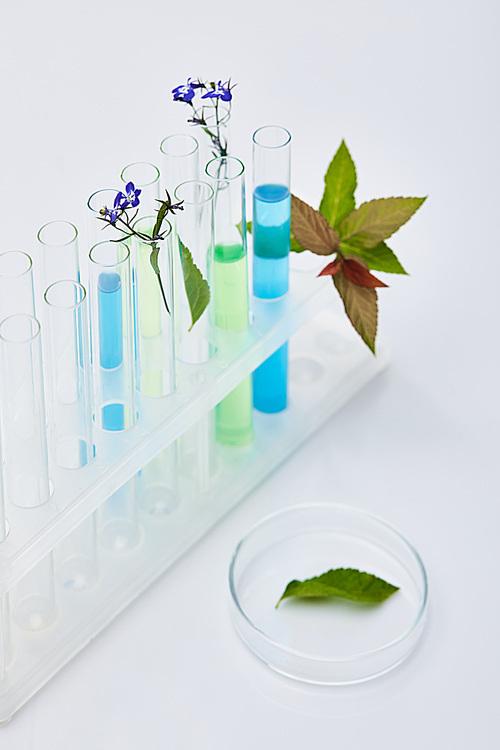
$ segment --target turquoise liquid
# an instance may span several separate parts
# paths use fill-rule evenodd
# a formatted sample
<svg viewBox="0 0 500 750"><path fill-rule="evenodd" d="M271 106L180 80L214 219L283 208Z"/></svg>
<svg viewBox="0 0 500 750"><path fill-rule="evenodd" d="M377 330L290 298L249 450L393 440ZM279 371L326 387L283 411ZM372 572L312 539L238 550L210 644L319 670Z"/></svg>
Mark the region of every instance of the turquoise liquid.
<svg viewBox="0 0 500 750"><path fill-rule="evenodd" d="M289 272L288 259L290 248L290 231L291 199L289 189L283 185L273 184L265 184L256 188L253 197L253 215L252 230L254 249L253 278L253 292L255 296L266 299L273 299L281 296L288 291L288 280Z"/></svg>
<svg viewBox="0 0 500 750"><path fill-rule="evenodd" d="M254 407L259 411L266 413L276 413L284 410L287 406L288 349L288 343L286 343L253 372L253 393Z"/></svg>
<svg viewBox="0 0 500 750"><path fill-rule="evenodd" d="M98 299L99 357L99 366L105 370L114 370L123 363L123 329L122 306L122 286L120 276L115 272L103 272L99 276L97 285ZM102 425L105 430L114 431L124 430L125 424L125 416L124 405L120 403L111 403L104 406L102 410Z"/></svg>
<svg viewBox="0 0 500 750"><path fill-rule="evenodd" d="M115 272L104 272L99 275L98 282L98 313L100 366L105 369L114 369L122 364L123 356L123 334L122 311L122 289L120 276Z"/></svg>
<svg viewBox="0 0 500 750"><path fill-rule="evenodd" d="M291 212L291 197L287 187L277 184L264 184L255 189L253 199L253 215L252 230L254 246L253 269L253 291L255 296L264 299L274 299L282 296L288 291L289 285L290 220ZM253 393L254 405L257 410L267 413L274 413L284 410L287 405L288 347L286 343L253 373Z"/></svg>

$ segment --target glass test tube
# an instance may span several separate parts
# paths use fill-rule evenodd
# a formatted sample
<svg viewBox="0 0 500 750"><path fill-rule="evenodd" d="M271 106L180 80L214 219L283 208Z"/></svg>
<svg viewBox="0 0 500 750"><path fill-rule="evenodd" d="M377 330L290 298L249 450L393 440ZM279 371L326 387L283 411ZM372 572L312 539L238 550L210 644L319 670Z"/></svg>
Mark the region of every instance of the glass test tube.
<svg viewBox="0 0 500 750"><path fill-rule="evenodd" d="M21 629L33 632L44 630L52 625L56 620L59 614L55 591L54 560L52 551L43 559L28 573L23 577L13 590L12 595L12 614L13 620Z"/></svg>
<svg viewBox="0 0 500 750"><path fill-rule="evenodd" d="M108 550L115 553L124 553L133 551L138 547L141 541L141 531L138 518L138 501L137 494L138 476L134 475L131 479L110 496L98 509L98 532L100 543Z"/></svg>
<svg viewBox="0 0 500 750"><path fill-rule="evenodd" d="M213 304L212 300L194 326L184 286L182 272L182 254L188 249L194 263L211 288L213 268L213 188L204 181L195 180L182 183L175 188L175 202L183 201L184 210L176 214L177 258L180 272L176 276L175 298L176 302L176 327L177 355L180 360L192 364L207 362L215 353Z"/></svg>
<svg viewBox="0 0 500 750"><path fill-rule="evenodd" d="M214 186L214 257L213 288L215 325L223 330L236 332L246 329L249 324L249 305L244 165L235 157L219 157L209 162L205 169ZM253 440L252 391L251 377L247 376L216 408L216 440L225 445L246 445Z"/></svg>
<svg viewBox="0 0 500 750"><path fill-rule="evenodd" d="M8 592L0 596L0 695L2 692L1 682L7 677L7 670L13 657L13 652L11 634L10 598Z"/></svg>
<svg viewBox="0 0 500 750"><path fill-rule="evenodd" d="M58 220L47 223L39 230L37 237L41 251L41 289L42 295L49 285L59 280L68 279L80 281L78 250L78 232L75 226L67 221Z"/></svg>
<svg viewBox="0 0 500 750"><path fill-rule="evenodd" d="M139 203L141 215L152 215L158 210L159 206L158 200L160 196L160 172L156 166L148 162L134 162L124 168L121 173L120 178L125 185L132 181L135 188L140 188Z"/></svg>
<svg viewBox="0 0 500 750"><path fill-rule="evenodd" d="M204 181L193 180L182 183L175 189L175 202L183 200L184 210L176 215L176 243L175 261L178 265L175 281L177 359L192 365L208 362L215 352L213 303L212 299L200 318L193 324L182 276L182 253L188 249L196 266L212 289L213 257L213 188ZM215 432L214 411L201 418L179 441L179 460L181 472L190 476L195 485L197 495L206 492L209 486L210 479L215 469Z"/></svg>
<svg viewBox="0 0 500 750"><path fill-rule="evenodd" d="M46 502L50 497L43 376L39 322L33 316L18 314L9 317L0 323L0 399L3 439L5 492L11 503L23 507L36 507Z"/></svg>
<svg viewBox="0 0 500 750"><path fill-rule="evenodd" d="M125 236L117 228L100 218L100 211L106 207L109 209L113 208L118 189L100 189L93 193L89 198L87 202L87 243L88 249L101 242L119 238Z"/></svg>
<svg viewBox="0 0 500 750"><path fill-rule="evenodd" d="M156 273L151 264L152 245L141 241L137 236L132 239L134 266L134 297L136 353L136 381L138 390L145 395L151 397L161 397L172 393L175 388L174 304L173 262L172 241L172 227L168 221L163 221L162 232L166 234L163 240L158 242L159 252L156 260L160 270L161 287ZM134 223L134 230L150 236L156 220L156 216L145 216Z"/></svg>
<svg viewBox="0 0 500 750"><path fill-rule="evenodd" d="M91 386L88 332L88 321L86 291L77 281L63 280L50 285L44 295L47 330L47 342L48 407L51 451L56 464L64 468L75 469L87 465L93 457Z"/></svg>
<svg viewBox="0 0 500 750"><path fill-rule="evenodd" d="M253 136L253 179L254 183L252 232L253 238L253 293L257 297L269 300L281 297L288 291L289 277L290 227L291 207L290 184L290 133L282 127L267 126L258 129ZM263 412L276 413L287 407L288 347L287 342L262 364L253 374L254 407Z"/></svg>
<svg viewBox="0 0 500 750"><path fill-rule="evenodd" d="M96 513L81 522L77 528L69 534L56 546L55 553L56 579L66 590L80 591L87 590L97 582L99 575L96 536Z"/></svg>
<svg viewBox="0 0 500 750"><path fill-rule="evenodd" d="M160 145L161 156L161 179L162 197L166 196L165 189L173 199L175 188L182 182L199 179L199 143L193 136L185 134L174 134L164 138Z"/></svg>
<svg viewBox="0 0 500 750"><path fill-rule="evenodd" d="M90 275L91 325L93 348L94 396L95 422L102 429L108 431L121 431L133 426L135 419L133 337L130 268L130 251L124 243L108 241L99 243L93 246L90 252Z"/></svg>
<svg viewBox="0 0 500 750"><path fill-rule="evenodd" d="M16 314L26 314L34 316L35 312L32 265L32 261L29 255L21 251L12 250L0 254L0 322L7 317Z"/></svg>

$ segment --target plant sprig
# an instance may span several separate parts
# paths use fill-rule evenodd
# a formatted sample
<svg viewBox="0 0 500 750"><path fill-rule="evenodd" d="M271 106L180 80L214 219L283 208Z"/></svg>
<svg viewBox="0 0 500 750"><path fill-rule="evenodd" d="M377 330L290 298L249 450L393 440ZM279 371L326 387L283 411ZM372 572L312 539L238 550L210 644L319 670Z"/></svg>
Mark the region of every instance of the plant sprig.
<svg viewBox="0 0 500 750"><path fill-rule="evenodd" d="M320 272L319 276L329 275L341 297L346 313L355 329L374 354L378 320L377 289L388 286L372 274L370 270L401 274L407 274L393 251L384 242L410 219L427 198L395 197L367 201L356 208L354 195L357 184L356 168L345 143L343 140L326 172L324 193L318 211L292 194L291 241L291 250L298 253L307 250L319 255L335 255L334 259Z"/></svg>
<svg viewBox="0 0 500 750"><path fill-rule="evenodd" d="M110 241L118 242L134 237L150 247L150 264L156 276L167 313L171 314L161 277L160 269L158 260L162 242L167 235L168 229L161 230L168 215L184 210L183 201L173 204L170 195L166 189L166 199L162 200L157 199L159 205L154 226L150 233L139 231L133 226L138 215L139 209L141 189L135 187L130 181L125 188L125 193L118 191L112 208L103 207L99 212L98 219L122 232L123 236L119 238L114 238ZM190 330L204 312L210 300L210 292L208 284L195 264L190 253L185 247L182 256L182 268L185 288L192 319ZM132 214L128 213L132 209L137 209Z"/></svg>
<svg viewBox="0 0 500 750"><path fill-rule="evenodd" d="M189 105L192 111L192 115L187 121L190 125L200 126L209 138L213 148L214 157L228 155L228 139L222 135L221 126L227 124L231 115L232 88L235 88L230 79L222 84L222 80L202 82L199 78L195 82L192 78L188 78L186 84L177 87L172 90L174 101L179 101ZM197 90L206 91L200 97L204 101L201 108L196 108L193 101L196 95ZM227 106L226 112L221 112L220 101L225 102ZM214 127L210 122L214 121Z"/></svg>

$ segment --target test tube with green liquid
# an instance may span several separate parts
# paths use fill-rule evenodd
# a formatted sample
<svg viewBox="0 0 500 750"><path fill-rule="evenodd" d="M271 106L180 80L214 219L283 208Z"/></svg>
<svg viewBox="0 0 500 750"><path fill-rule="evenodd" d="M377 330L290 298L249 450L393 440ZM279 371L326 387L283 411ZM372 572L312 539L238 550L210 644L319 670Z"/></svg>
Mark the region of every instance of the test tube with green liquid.
<svg viewBox="0 0 500 750"><path fill-rule="evenodd" d="M227 331L242 332L249 326L249 302L248 279L244 166L240 160L234 157L221 157L211 160L206 167L206 173L212 180L214 191L214 232L215 236L213 278L214 314L216 327ZM216 439L220 444L240 446L250 443L253 437L252 388L251 377L248 376L226 397L216 406Z"/></svg>

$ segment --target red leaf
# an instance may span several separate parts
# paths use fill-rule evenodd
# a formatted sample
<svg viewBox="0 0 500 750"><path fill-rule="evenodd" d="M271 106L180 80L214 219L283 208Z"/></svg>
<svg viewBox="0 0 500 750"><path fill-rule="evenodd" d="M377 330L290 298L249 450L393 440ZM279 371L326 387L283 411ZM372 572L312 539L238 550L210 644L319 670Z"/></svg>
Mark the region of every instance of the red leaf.
<svg viewBox="0 0 500 750"><path fill-rule="evenodd" d="M336 260L328 264L318 275L318 277L330 275L333 276L339 271L340 271L342 263L340 258L337 258Z"/></svg>
<svg viewBox="0 0 500 750"><path fill-rule="evenodd" d="M352 257L344 259L342 270L346 279L356 285L367 288L385 287L389 286L378 279L369 272L368 268L361 259Z"/></svg>

